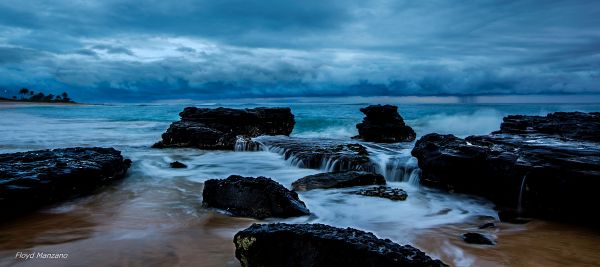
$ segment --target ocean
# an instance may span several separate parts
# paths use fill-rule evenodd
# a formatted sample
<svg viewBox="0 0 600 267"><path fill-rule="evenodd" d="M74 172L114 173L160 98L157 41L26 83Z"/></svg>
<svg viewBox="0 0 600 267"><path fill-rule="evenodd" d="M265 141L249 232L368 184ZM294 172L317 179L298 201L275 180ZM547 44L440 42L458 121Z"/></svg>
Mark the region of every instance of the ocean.
<svg viewBox="0 0 600 267"><path fill-rule="evenodd" d="M233 175L270 177L289 188L292 182L304 176L326 171L327 165L320 170L301 168L274 151L206 151L194 149L156 149L150 148L186 106L248 108L260 106L290 106L297 121L292 136L313 139L333 139L348 140L358 132L354 126L364 118L359 109L369 104L300 104L294 103L238 104L200 103L181 104L138 104L47 106L0 106L0 153L78 146L115 147L134 162L124 181L108 186L96 194L52 206L25 217L16 222L0 225L0 265L23 266L41 264L35 261L15 262L13 257L18 251L69 252L69 264L88 266L95 263L140 265L194 265L200 261L202 266L239 266L233 254L232 235L257 220L230 217L215 211L202 208L202 182L208 179L227 177ZM371 158L390 185L408 191L408 199L400 202L348 194L349 189L315 190L298 193L313 214L309 216L289 219L267 219L268 222L323 223L340 227L352 227L368 231L401 244L411 244L422 249L430 255L456 266L482 265L527 262L532 254L504 247L492 252L474 249L456 241L462 230L476 227L481 218L498 218L493 206L488 200L465 195L447 193L419 186L417 161L409 154L415 142L389 146L366 143ZM510 114L542 115L557 111L600 111L600 104L399 104L399 113L417 134L417 138L428 133L454 134L461 137L488 133L498 130L503 117ZM573 263L567 255L552 255L551 251L538 256L551 263L564 262ZM501 231L530 233L535 226L515 226ZM176 160L188 165L187 169L170 169L169 163ZM583 256L584 264L599 260L593 251ZM582 251L599 244L593 239L582 242ZM544 223L537 229L545 234L544 229L561 226ZM43 266L62 266L60 261L45 261Z"/></svg>

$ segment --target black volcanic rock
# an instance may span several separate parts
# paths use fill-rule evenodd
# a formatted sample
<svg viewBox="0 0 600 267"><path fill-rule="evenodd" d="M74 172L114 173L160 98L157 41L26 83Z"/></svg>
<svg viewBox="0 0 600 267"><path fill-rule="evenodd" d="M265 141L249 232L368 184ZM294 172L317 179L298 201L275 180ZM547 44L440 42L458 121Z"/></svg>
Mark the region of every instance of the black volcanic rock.
<svg viewBox="0 0 600 267"><path fill-rule="evenodd" d="M171 162L170 165L171 168L187 168L187 165L178 161L173 161L175 162Z"/></svg>
<svg viewBox="0 0 600 267"><path fill-rule="evenodd" d="M405 200L408 196L407 192L399 188L393 188L385 186L379 186L377 187L373 187L359 190L353 193L360 195L373 197L377 197L389 199L394 201Z"/></svg>
<svg viewBox="0 0 600 267"><path fill-rule="evenodd" d="M262 219L270 217L278 217L283 218L307 215L310 213L303 202L299 199L296 192L288 190L280 184L266 177L260 177L256 178L233 175L225 179L214 179L208 180L204 183L203 198L203 202L205 206L225 210L234 215Z"/></svg>
<svg viewBox="0 0 600 267"><path fill-rule="evenodd" d="M152 146L156 148L175 147L190 147L204 149L218 149L233 150L238 136L245 137L254 137L262 135L289 135L292 131L295 124L294 116L289 108L264 108L244 109L218 108L214 109L206 108L187 107L180 114L181 120L173 123L162 136L162 140Z"/></svg>
<svg viewBox="0 0 600 267"><path fill-rule="evenodd" d="M534 134L548 135L577 140L584 140L600 142L600 112L585 113L581 112L558 112L552 113L545 116L537 116L511 115L504 118L500 130L494 133L503 134L535 135Z"/></svg>
<svg viewBox="0 0 600 267"><path fill-rule="evenodd" d="M372 105L359 110L366 115L366 116L361 123L357 124L356 127L358 129L359 135L355 138L359 138L365 141L384 143L407 142L415 140L416 134L412 128L406 125L403 119L399 114L396 106L388 105Z"/></svg>
<svg viewBox="0 0 600 267"><path fill-rule="evenodd" d="M131 164L130 160L123 158L120 151L110 148L100 148L96 147L86 148L78 147L61 149L32 151L7 154L0 154L0 211L0 218L7 218L55 202L89 194L102 185L123 178Z"/></svg>
<svg viewBox="0 0 600 267"><path fill-rule="evenodd" d="M375 164L370 160L368 151L365 146L355 143L350 143L338 140L326 139L318 139L289 137L273 136L262 136L254 139L255 146L283 155L286 160L291 160L293 164L299 167L317 169L322 169L330 172L352 170L371 172L375 172L376 168Z"/></svg>
<svg viewBox="0 0 600 267"><path fill-rule="evenodd" d="M421 266L425 267L446 266L443 262L431 258L421 251L409 245L400 245L388 239L380 239L371 233L349 228L344 229L320 224L279 224L254 224L248 228L237 233L234 238L234 243L236 247L236 257L244 267L264 266L262 267L291 266L305 267L312 266L380 267L395 266Z"/></svg>
<svg viewBox="0 0 600 267"><path fill-rule="evenodd" d="M371 185L381 185L386 183L385 179L382 175L363 171L343 171L339 172L335 172L321 173L304 177L293 182L292 185L293 189L297 191L303 191L316 189L342 188L349 187Z"/></svg>
<svg viewBox="0 0 600 267"><path fill-rule="evenodd" d="M596 192L600 185L600 143L596 142L574 140L573 136L566 140L562 134L558 138L555 130L550 134L538 131L529 134L524 133L514 134L498 133L485 136L470 136L464 139L451 135L427 134L417 141L411 154L418 159L418 164L422 171L420 180L422 184L456 192L473 194L485 197L495 202L504 214L516 214L515 218L525 215L550 219L571 221L592 224L600 221L595 214L600 213L600 206L596 205ZM594 128L579 120L581 130ZM576 138L590 140L587 134L578 134ZM566 126L554 125L554 129L566 129ZM572 113L575 118L586 117L578 113ZM561 113L560 117L564 119L571 113ZM590 124L597 123L592 120Z"/></svg>
<svg viewBox="0 0 600 267"><path fill-rule="evenodd" d="M466 233L462 235L462 239L467 243L473 244L484 245L495 245L496 243L494 240L487 236L479 233L475 233L471 232L472 233Z"/></svg>

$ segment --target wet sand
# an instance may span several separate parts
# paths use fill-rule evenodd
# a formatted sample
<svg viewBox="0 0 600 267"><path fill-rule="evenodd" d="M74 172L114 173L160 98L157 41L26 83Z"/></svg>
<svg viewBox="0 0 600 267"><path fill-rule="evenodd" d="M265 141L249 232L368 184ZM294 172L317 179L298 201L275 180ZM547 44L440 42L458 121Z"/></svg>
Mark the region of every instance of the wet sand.
<svg viewBox="0 0 600 267"><path fill-rule="evenodd" d="M483 221L474 219L471 223L456 225L449 225L424 231L418 235L415 245L421 249L437 256L448 264L459 266L463 265L478 266L600 266L600 231L588 228L554 222L535 220L521 225L502 223L496 223L496 228L478 229ZM494 237L497 242L496 246L466 244L461 238L461 234L468 232L478 232Z"/></svg>
<svg viewBox="0 0 600 267"><path fill-rule="evenodd" d="M201 208L196 195L173 191L165 192L160 188L150 186L142 191L133 190L128 186L121 190L118 184L105 189L101 193L37 212L0 225L0 266L224 266L240 266L234 255L233 234L257 221L251 219L235 218ZM442 226L420 231L413 243L417 247L453 266L600 266L600 233L594 230L551 222L535 221L522 225L497 223L497 228L479 230L478 226L491 218L479 219L475 218L468 223ZM460 238L460 234L471 231L483 232L497 237L498 244L494 246L467 245ZM14 259L18 251L22 252L69 253L68 259L42 259L24 260ZM200 192L203 184L174 179L176 186ZM183 200L191 205L181 205L175 200Z"/></svg>

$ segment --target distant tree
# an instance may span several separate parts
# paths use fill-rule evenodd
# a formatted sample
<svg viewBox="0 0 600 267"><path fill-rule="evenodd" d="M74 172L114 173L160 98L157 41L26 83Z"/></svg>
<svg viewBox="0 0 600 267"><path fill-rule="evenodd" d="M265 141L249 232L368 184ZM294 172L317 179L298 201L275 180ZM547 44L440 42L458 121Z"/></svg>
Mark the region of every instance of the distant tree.
<svg viewBox="0 0 600 267"><path fill-rule="evenodd" d="M67 93L68 92L64 92L61 94L62 98L62 102L73 102L69 97Z"/></svg>
<svg viewBox="0 0 600 267"><path fill-rule="evenodd" d="M30 95L33 96L34 95L34 91L30 91Z"/></svg>
<svg viewBox="0 0 600 267"><path fill-rule="evenodd" d="M12 99L15 100L18 98L15 96L13 96Z"/></svg>
<svg viewBox="0 0 600 267"><path fill-rule="evenodd" d="M32 101L36 101L38 102L44 100L45 96L44 94L40 92L41 93L34 94L36 95L31 96L30 100Z"/></svg>
<svg viewBox="0 0 600 267"><path fill-rule="evenodd" d="M18 93L20 94L22 99L23 99L25 94L26 96L29 92L29 89L25 88L21 88Z"/></svg>
<svg viewBox="0 0 600 267"><path fill-rule="evenodd" d="M46 95L45 98L44 96L42 100L45 102L52 102L54 99L54 95L52 94L48 94L50 95Z"/></svg>
<svg viewBox="0 0 600 267"><path fill-rule="evenodd" d="M58 102L62 102L63 98L62 100L62 97L59 95L55 97L55 100Z"/></svg>

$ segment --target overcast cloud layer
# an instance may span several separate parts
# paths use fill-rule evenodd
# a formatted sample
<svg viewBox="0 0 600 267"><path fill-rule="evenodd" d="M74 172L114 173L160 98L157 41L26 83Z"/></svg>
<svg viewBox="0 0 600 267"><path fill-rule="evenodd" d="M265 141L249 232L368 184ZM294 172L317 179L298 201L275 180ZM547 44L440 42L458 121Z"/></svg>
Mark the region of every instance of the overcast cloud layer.
<svg viewBox="0 0 600 267"><path fill-rule="evenodd" d="M236 0L179 1L67 0L41 1L3 0L0 4L0 86L13 89L25 86L38 90L61 91L66 90L76 97L122 100L136 99L278 97L303 96L354 96L543 94L600 94L600 4L596 1L386 1L382 0L338 1L309 0L297 1L258 1Z"/></svg>

